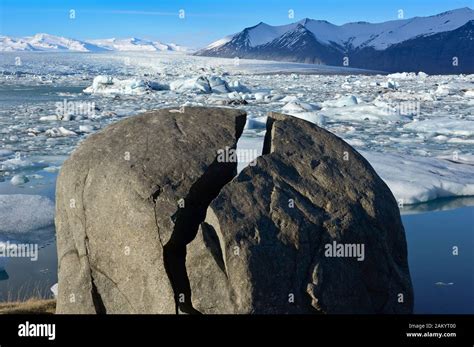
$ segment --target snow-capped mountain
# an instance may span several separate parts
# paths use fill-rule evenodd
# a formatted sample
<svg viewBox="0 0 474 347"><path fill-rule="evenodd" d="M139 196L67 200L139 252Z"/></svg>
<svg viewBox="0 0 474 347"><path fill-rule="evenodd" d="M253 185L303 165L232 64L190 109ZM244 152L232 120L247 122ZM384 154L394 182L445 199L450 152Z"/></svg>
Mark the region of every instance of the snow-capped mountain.
<svg viewBox="0 0 474 347"><path fill-rule="evenodd" d="M43 33L40 33L30 37L18 38L7 37L5 36L0 37L0 51L65 51L88 52L104 51L104 49L90 43L84 41L51 35Z"/></svg>
<svg viewBox="0 0 474 347"><path fill-rule="evenodd" d="M165 44L158 41L150 41L137 38L119 39L101 39L84 41L47 34L41 33L30 37L16 38L4 36L0 36L0 51L6 52L11 51L60 51L83 52L120 51L186 51L184 47L174 44Z"/></svg>
<svg viewBox="0 0 474 347"><path fill-rule="evenodd" d="M46 51L57 51L55 50L67 51L88 52L95 51L99 51L103 50L94 45L84 41L62 37L41 33L33 36L28 39L28 43L37 50Z"/></svg>
<svg viewBox="0 0 474 347"><path fill-rule="evenodd" d="M166 44L159 41L152 41L136 38L132 38L120 39L113 38L109 39L89 40L88 42L92 43L107 50L120 51L183 51L187 50L183 47L175 44Z"/></svg>
<svg viewBox="0 0 474 347"><path fill-rule="evenodd" d="M332 65L343 65L344 57L348 57L349 66L380 70L382 66L387 71L394 71L400 69L398 62L400 51L408 44L411 50L411 58L406 60L405 71L414 69L419 55L425 55L427 41L435 46L428 48L432 54L429 65L432 73L436 68L435 62L443 57L457 57L465 64L451 65L449 71L464 72L474 70L472 40L468 36L472 26L469 21L474 20L474 11L469 8L462 8L427 17L417 17L380 23L355 22L342 25L335 25L323 20L304 19L295 23L281 26L273 26L263 23L247 28L240 32L217 41L196 53L197 55L281 60L318 63ZM447 35L445 34L462 28L463 36ZM468 55L460 57L460 51L453 47L464 47L461 52ZM376 57L383 57L384 61L376 61ZM390 52L389 56L380 52ZM418 45L414 40L421 40ZM438 36L444 40L436 39Z"/></svg>

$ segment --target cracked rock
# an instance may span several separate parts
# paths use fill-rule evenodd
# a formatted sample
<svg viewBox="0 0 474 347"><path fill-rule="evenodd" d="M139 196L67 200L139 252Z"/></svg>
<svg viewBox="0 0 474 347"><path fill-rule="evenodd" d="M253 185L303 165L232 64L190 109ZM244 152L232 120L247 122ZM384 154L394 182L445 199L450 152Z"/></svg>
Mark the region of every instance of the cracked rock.
<svg viewBox="0 0 474 347"><path fill-rule="evenodd" d="M331 133L303 120L279 114L271 114L267 123L267 132L262 156L258 158L255 166L248 166L234 179L224 187L208 208L206 219L199 229L196 239L188 245L187 263L194 307L202 313L265 313L412 313L413 293L408 267L405 235L396 201L389 189L366 160L349 145Z"/></svg>
<svg viewBox="0 0 474 347"><path fill-rule="evenodd" d="M87 138L63 165L57 181L56 223L59 266L59 289L57 304L57 313L174 313L178 312L197 313L191 305L190 289L185 267L186 244L195 238L199 224L203 221L208 205L222 187L235 176L237 163L217 163L217 152L225 148L234 148L244 128L246 116L242 111L220 108L185 108L181 110L162 110L149 112L123 120Z"/></svg>
<svg viewBox="0 0 474 347"><path fill-rule="evenodd" d="M270 114L262 156L236 176L237 162L218 162L219 151L235 148L246 121L245 112L221 108L185 108L178 110L153 111L121 121L88 138L63 165L57 181L56 222L59 269L58 313L359 313L411 313L413 306L413 292L408 268L405 236L397 204L389 189L365 159L341 139L311 123L290 116Z"/></svg>

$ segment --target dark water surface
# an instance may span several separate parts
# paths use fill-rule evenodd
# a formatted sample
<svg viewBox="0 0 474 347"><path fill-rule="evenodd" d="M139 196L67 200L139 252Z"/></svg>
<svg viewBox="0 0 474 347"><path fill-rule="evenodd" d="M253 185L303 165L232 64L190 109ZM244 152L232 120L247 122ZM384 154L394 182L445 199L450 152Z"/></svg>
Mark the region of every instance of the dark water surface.
<svg viewBox="0 0 474 347"><path fill-rule="evenodd" d="M415 293L415 313L474 313L474 206L458 208L453 210L432 212L401 216L405 227L408 246L408 257L411 275ZM459 255L454 255L453 247L457 247Z"/></svg>

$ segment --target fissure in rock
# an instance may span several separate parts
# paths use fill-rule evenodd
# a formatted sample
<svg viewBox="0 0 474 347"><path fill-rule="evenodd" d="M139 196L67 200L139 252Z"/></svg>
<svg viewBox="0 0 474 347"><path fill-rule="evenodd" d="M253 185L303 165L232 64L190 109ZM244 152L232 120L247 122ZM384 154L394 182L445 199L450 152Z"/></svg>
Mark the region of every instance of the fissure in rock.
<svg viewBox="0 0 474 347"><path fill-rule="evenodd" d="M163 251L164 257L164 266L173 289L176 307L176 313L199 314L200 312L193 308L191 297L192 294L186 267L186 247L196 236L200 225L205 219L207 209L213 199L215 199L223 187L235 177L237 173L237 162L218 162L217 155L213 162L204 173L191 187L187 195L184 199L184 207L180 208L172 218L175 222L172 234ZM245 122L245 120L236 125L237 128L236 139L238 139L242 133Z"/></svg>

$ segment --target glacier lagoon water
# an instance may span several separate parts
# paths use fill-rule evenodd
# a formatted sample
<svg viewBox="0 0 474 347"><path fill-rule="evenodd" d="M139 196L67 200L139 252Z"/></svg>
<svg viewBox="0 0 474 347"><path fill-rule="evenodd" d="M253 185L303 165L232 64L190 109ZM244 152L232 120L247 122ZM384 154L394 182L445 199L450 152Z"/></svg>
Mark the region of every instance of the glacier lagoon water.
<svg viewBox="0 0 474 347"><path fill-rule="evenodd" d="M14 53L0 55L0 166L0 194L30 194L47 196L54 201L54 186L57 169L79 142L89 135L81 130L81 126L89 126L96 131L111 123L145 110L184 105L205 105L216 102L215 96L191 91L187 93L165 90L138 95L86 95L81 90L91 85L94 77L100 74L109 74L122 79L137 78L165 83L202 74L224 76L229 80L238 80L252 90L248 104L239 106L248 112L253 124L245 130L243 147L251 148L262 141L264 116L269 111L280 111L289 101L279 97L289 97L304 103L321 104L347 94L355 95L359 104L350 108L328 108L325 112L328 119L324 126L345 139L359 150L425 157L449 156L450 160L455 152L466 161L463 180L468 187L474 181L473 138L472 128L474 101L462 94L474 89L472 76L434 76L427 79L411 76L399 79L400 88L394 91L381 86L388 80L385 76L346 75L342 76L312 75L276 74L264 75L265 69L295 69L295 64L290 65L262 62L242 61L240 66L235 66L233 60L154 54L49 54ZM410 266L415 292L415 313L474 313L473 254L474 197L463 197L455 199L438 199L425 204L403 206L402 210L407 236ZM30 235L37 234L42 237L39 261L33 263L27 259L9 259L0 264L6 270L0 273L0 300L26 298L33 294L51 295L49 289L57 280L57 262L53 228L39 232L31 230ZM39 119L56 115L57 103L65 102L94 103L94 115L87 114L68 121ZM410 100L421 103L421 114L402 116L387 111L381 95L390 95L395 100ZM442 134L428 132L419 127L414 131L403 126L427 119L438 125ZM62 127L77 133L72 136L47 136L48 129ZM15 186L10 183L12 175L25 175L30 180L25 185ZM439 172L434 167L434 180L441 180L440 187L447 186L442 180L447 171ZM404 168L393 168L392 180L400 176ZM452 255L453 246L459 247L459 256ZM303 107L297 114L307 114ZM385 122L386 115L394 120Z"/></svg>

